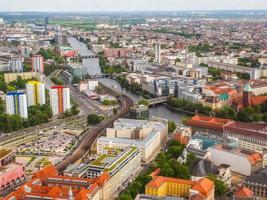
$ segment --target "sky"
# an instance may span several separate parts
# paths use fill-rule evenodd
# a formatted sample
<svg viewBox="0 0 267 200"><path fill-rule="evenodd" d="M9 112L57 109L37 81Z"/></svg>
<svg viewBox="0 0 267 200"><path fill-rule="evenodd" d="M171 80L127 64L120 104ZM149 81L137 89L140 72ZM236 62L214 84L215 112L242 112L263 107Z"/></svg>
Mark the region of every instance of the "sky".
<svg viewBox="0 0 267 200"><path fill-rule="evenodd" d="M144 11L169 10L173 11L186 10L253 10L267 10L267 0L0 0L0 11Z"/></svg>

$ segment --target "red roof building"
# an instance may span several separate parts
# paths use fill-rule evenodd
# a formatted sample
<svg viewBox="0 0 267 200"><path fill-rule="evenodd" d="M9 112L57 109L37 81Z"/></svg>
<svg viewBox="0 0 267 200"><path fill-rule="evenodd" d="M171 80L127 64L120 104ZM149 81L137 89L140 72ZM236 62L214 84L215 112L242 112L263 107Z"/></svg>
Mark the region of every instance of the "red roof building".
<svg viewBox="0 0 267 200"><path fill-rule="evenodd" d="M238 189L234 194L234 200L252 200L253 198L254 193L250 189L243 186L239 188Z"/></svg>
<svg viewBox="0 0 267 200"><path fill-rule="evenodd" d="M101 190L105 184L110 178L110 175L107 173L103 173L100 177L93 179L76 178L65 176L60 175L55 167L51 165L34 174L32 179L4 198L2 200L9 200L11 199L22 200L30 198L38 199L60 199L65 200L63 199L70 200L68 199L78 200L93 199L97 195L101 195Z"/></svg>

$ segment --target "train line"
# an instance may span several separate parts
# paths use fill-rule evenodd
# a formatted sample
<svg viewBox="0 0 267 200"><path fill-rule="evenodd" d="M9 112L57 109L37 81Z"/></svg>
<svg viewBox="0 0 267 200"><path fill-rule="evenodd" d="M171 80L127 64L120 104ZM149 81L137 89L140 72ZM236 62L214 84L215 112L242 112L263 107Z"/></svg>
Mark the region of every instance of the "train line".
<svg viewBox="0 0 267 200"><path fill-rule="evenodd" d="M56 168L61 172L69 166L69 165L74 163L80 159L91 147L95 140L101 135L102 131L111 126L112 126L113 122L118 119L125 116L128 112L129 108L133 105L133 103L131 99L125 95L117 95L117 98L121 105L120 112L119 110L118 114L101 122L101 123L89 130L85 133L86 135L82 141L80 143L74 152L57 165Z"/></svg>

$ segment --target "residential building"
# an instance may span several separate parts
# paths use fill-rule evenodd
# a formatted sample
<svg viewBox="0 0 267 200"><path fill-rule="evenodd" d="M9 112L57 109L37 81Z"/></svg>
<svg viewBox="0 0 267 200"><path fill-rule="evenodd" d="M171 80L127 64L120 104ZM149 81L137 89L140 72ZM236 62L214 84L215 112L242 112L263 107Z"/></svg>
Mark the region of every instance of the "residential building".
<svg viewBox="0 0 267 200"><path fill-rule="evenodd" d="M234 148L227 145L222 144L218 144L218 145L213 146L208 149L208 154L211 161L213 163L217 166L220 166L221 164L225 164L230 166L231 171L247 176L251 175L252 174L261 170L263 166L263 158L261 154L257 152L251 151L246 149Z"/></svg>
<svg viewBox="0 0 267 200"><path fill-rule="evenodd" d="M32 60L32 72L35 72L44 73L44 58L40 55L36 55L31 58Z"/></svg>
<svg viewBox="0 0 267 200"><path fill-rule="evenodd" d="M13 187L25 179L25 171L24 166L20 164L15 162L15 152L9 149L1 149L0 152L0 195L3 191L4 192L11 187Z"/></svg>
<svg viewBox="0 0 267 200"><path fill-rule="evenodd" d="M9 71L12 72L23 72L23 62L22 58L18 57L13 57L15 58L11 58L11 60L9 62Z"/></svg>
<svg viewBox="0 0 267 200"><path fill-rule="evenodd" d="M266 200L267 198L267 167L260 172L261 173L251 175L247 177L246 177L244 185L248 188L253 191L254 195L257 199L264 200Z"/></svg>
<svg viewBox="0 0 267 200"><path fill-rule="evenodd" d="M50 104L52 108L53 113L54 115L63 114L63 113L71 108L70 101L70 89L66 87L62 86L52 86L50 89L49 94L50 92Z"/></svg>
<svg viewBox="0 0 267 200"><path fill-rule="evenodd" d="M21 92L8 92L6 95L6 110L7 114L13 115L15 114L20 116L23 118L28 118L28 114L27 97L25 93Z"/></svg>
<svg viewBox="0 0 267 200"><path fill-rule="evenodd" d="M168 132L168 127L167 122L162 121L148 120L119 119L114 122L113 128L106 128L106 137L99 137L97 141L97 152L101 154L106 147L117 148L125 148L130 146L134 146L139 148L141 152L141 157L142 161L147 163L151 161L160 151L161 147L166 143Z"/></svg>
<svg viewBox="0 0 267 200"><path fill-rule="evenodd" d="M35 81L29 81L26 85L26 90L27 96L28 108L29 106L38 105L42 105L46 103L45 94L45 84L41 82Z"/></svg>

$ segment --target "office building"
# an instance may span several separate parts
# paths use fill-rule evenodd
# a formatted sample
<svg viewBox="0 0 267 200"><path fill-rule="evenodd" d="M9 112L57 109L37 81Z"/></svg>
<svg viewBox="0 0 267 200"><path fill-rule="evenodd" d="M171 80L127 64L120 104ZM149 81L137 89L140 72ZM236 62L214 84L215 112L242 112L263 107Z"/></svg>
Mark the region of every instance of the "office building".
<svg viewBox="0 0 267 200"><path fill-rule="evenodd" d="M267 199L267 168L265 168L259 173L248 176L245 180L245 181L244 185L248 188L253 191L254 195L256 198L257 199L263 200Z"/></svg>
<svg viewBox="0 0 267 200"><path fill-rule="evenodd" d="M49 21L49 17L47 16L46 18L45 16L44 23L45 35L49 34L48 33L48 27Z"/></svg>
<svg viewBox="0 0 267 200"><path fill-rule="evenodd" d="M217 166L220 166L221 164L225 164L230 166L231 171L241 174L245 176L248 176L261 170L263 166L263 159L262 154L252 151L246 149L234 148L228 145L218 144L209 148L208 149L208 154L210 158L211 162Z"/></svg>
<svg viewBox="0 0 267 200"><path fill-rule="evenodd" d="M161 64L159 63L161 63L161 44L160 43L156 43L154 46L155 59L155 63Z"/></svg>
<svg viewBox="0 0 267 200"><path fill-rule="evenodd" d="M134 119L139 119L148 120L149 118L149 110L148 106L142 105L135 105L129 109L129 118Z"/></svg>
<svg viewBox="0 0 267 200"><path fill-rule="evenodd" d="M84 200L88 199L93 200L109 200L106 198L104 198L107 183L109 182L110 176L106 173L99 177L95 179L76 178L65 176L61 176L55 166L51 165L33 174L30 180L25 183L21 186L5 197L4 196L3 200L12 200L41 199L49 199L72 200Z"/></svg>
<svg viewBox="0 0 267 200"><path fill-rule="evenodd" d="M155 175L157 176L153 176L153 178L145 187L145 194L148 195L159 197L164 197L168 196L173 197L181 197L189 199L194 199L213 200L215 199L214 195L215 187L214 183L210 180L206 178L203 178L196 181L180 179L160 176Z"/></svg>
<svg viewBox="0 0 267 200"><path fill-rule="evenodd" d="M35 72L44 73L44 58L40 55L36 55L32 57L32 71Z"/></svg>
<svg viewBox="0 0 267 200"><path fill-rule="evenodd" d="M71 108L70 103L70 89L63 86L52 86L50 89L49 94L50 92L50 104L52 108L53 113L54 115L63 114L63 113Z"/></svg>
<svg viewBox="0 0 267 200"><path fill-rule="evenodd" d="M7 114L13 115L16 114L22 117L23 118L28 118L27 101L27 97L25 93L21 92L8 92L6 96L6 110Z"/></svg>
<svg viewBox="0 0 267 200"><path fill-rule="evenodd" d="M45 84L37 81L29 81L26 85L26 90L27 96L28 106L39 105L37 104L41 105L45 104Z"/></svg>
<svg viewBox="0 0 267 200"><path fill-rule="evenodd" d="M12 59L9 61L9 71L12 72L23 72L23 62L22 58L18 57L14 58L10 58Z"/></svg>
<svg viewBox="0 0 267 200"><path fill-rule="evenodd" d="M140 170L141 163L141 159L140 150L136 147L130 147L123 149L119 149L106 147L103 151L103 154L99 155L97 159L92 162L88 164L84 164L84 163L71 166L65 170L64 174L68 176L79 177L94 179L101 176L105 173L109 174L110 178L105 188L104 199L110 199L111 196L122 187L122 184L132 179L135 174Z"/></svg>
<svg viewBox="0 0 267 200"><path fill-rule="evenodd" d="M97 139L97 151L100 155L106 147L115 148L125 148L130 146L134 146L139 148L141 152L141 158L143 162L148 163L159 153L161 148L166 142L167 137L168 133L168 127L167 122L151 120L150 121L146 120L123 119L119 119L114 122L113 128L106 128L106 137L103 136Z"/></svg>

